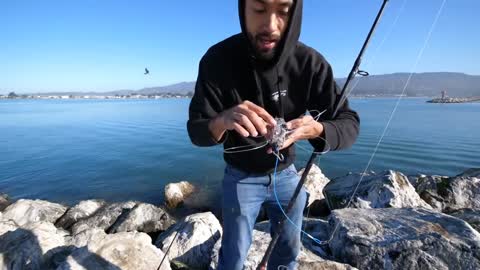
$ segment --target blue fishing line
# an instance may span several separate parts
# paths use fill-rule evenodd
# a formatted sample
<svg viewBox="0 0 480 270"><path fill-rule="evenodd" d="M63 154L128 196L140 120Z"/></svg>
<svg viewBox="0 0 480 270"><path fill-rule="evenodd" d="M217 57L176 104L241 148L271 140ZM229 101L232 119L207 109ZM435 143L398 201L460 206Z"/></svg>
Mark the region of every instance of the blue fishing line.
<svg viewBox="0 0 480 270"><path fill-rule="evenodd" d="M283 214L288 221L297 229L302 233L315 242L320 245L324 245L326 242L327 241L322 241L314 237L297 226L288 216L285 212L278 198L276 191L276 175L279 159L277 156L274 170L273 181L273 189L275 198L278 205Z"/></svg>

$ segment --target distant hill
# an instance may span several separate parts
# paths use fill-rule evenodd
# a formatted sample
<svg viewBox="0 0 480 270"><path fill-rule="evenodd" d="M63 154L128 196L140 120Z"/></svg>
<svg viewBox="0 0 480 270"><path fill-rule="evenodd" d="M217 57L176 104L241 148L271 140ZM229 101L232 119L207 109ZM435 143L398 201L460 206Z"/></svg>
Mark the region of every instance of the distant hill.
<svg viewBox="0 0 480 270"><path fill-rule="evenodd" d="M445 72L436 72L434 73L418 73L414 74L408 88L406 90L407 96L427 96L432 97L440 95L441 91L446 90L448 96L457 97L463 97L480 96L480 76L469 75L461 73ZM408 78L409 73L393 73L395 74L375 75L364 77L357 77L358 84L352 93L352 95L362 96L367 95L382 95L389 96L401 94L404 85ZM121 90L106 92L69 92L41 93L35 95L120 95L139 94L148 95L172 93L173 94L186 94L190 92L194 92L195 82L183 82L160 87L154 87L137 90ZM346 79L342 78L336 80L342 86ZM351 85L355 85L355 81Z"/></svg>
<svg viewBox="0 0 480 270"><path fill-rule="evenodd" d="M447 96L463 97L480 96L480 76L474 76L461 73L441 72L435 73L417 73L413 75L405 94L409 96L439 96L442 90L447 91ZM404 86L409 77L409 73L393 73L395 74L378 75L374 75L366 77L356 78L359 82L351 94L355 95L396 95L401 94ZM337 82L342 86L346 79L338 79ZM352 82L352 86L356 84Z"/></svg>
<svg viewBox="0 0 480 270"><path fill-rule="evenodd" d="M159 87L145 88L134 92L137 94L141 94L145 95L154 94L168 93L181 94L185 94L189 92L194 92L195 82L183 82L175 84L161 87Z"/></svg>

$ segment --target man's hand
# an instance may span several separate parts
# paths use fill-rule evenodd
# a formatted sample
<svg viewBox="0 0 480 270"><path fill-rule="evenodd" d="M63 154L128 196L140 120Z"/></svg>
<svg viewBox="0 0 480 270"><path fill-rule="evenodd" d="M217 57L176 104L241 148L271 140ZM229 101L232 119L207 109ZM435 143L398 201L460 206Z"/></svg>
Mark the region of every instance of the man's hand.
<svg viewBox="0 0 480 270"><path fill-rule="evenodd" d="M309 115L306 115L290 121L286 123L288 130L291 130L291 133L287 135L286 139L280 150L286 148L297 141L309 139L313 139L317 137L322 136L324 132L324 128L322 124L314 120L313 117ZM273 152L271 148L266 151L269 153Z"/></svg>
<svg viewBox="0 0 480 270"><path fill-rule="evenodd" d="M245 101L240 104L233 107L221 113L209 122L209 128L214 138L218 141L220 140L226 130L235 130L244 137L263 135L267 134L268 128L276 125L274 118L263 108L249 101Z"/></svg>

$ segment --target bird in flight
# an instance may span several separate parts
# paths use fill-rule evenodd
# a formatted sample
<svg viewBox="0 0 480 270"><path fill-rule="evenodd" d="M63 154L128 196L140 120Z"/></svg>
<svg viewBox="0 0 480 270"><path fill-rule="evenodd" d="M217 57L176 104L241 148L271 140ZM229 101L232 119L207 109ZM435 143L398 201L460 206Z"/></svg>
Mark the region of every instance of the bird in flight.
<svg viewBox="0 0 480 270"><path fill-rule="evenodd" d="M145 71L144 75L145 75L149 74L149 70L146 68L145 67Z"/></svg>

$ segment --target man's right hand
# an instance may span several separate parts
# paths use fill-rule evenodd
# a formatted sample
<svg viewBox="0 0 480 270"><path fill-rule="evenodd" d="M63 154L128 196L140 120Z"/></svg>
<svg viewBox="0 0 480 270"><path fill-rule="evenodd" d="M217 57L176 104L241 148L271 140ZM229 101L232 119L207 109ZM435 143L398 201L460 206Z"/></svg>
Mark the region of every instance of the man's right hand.
<svg viewBox="0 0 480 270"><path fill-rule="evenodd" d="M240 104L233 107L221 113L210 121L209 128L214 138L218 141L226 130L235 130L240 134L245 137L262 135L266 135L269 128L275 127L276 122L272 116L263 108L249 101L245 101Z"/></svg>

